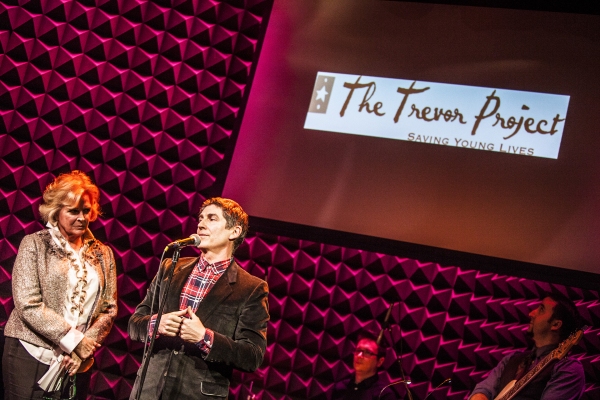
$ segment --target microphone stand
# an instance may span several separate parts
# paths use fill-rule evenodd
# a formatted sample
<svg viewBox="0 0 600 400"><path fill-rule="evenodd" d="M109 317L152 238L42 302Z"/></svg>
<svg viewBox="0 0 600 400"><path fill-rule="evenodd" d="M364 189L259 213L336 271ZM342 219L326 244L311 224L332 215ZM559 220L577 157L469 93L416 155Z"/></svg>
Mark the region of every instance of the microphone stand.
<svg viewBox="0 0 600 400"><path fill-rule="evenodd" d="M163 312L167 297L168 296L175 267L180 255L181 247L175 247L172 257L172 263L167 275L167 280L164 294L159 301L159 307L155 324L148 347L145 349L140 377L140 382L134 399L140 399L141 393L149 364L149 357L151 356ZM160 282L156 282L156 290L160 291ZM151 310L150 319L152 316L152 308ZM145 344L148 343L146 338Z"/></svg>
<svg viewBox="0 0 600 400"><path fill-rule="evenodd" d="M399 315L398 326L400 329L400 350L397 354L397 360L399 367L401 375L401 379L387 386L391 386L399 383L403 383L406 389L409 400L413 400L412 394L408 386L411 382L410 377L408 380L404 373L402 361L403 352L402 337L402 331L400 323L401 319L401 308L399 303ZM392 343L396 343L393 336L393 332L390 325L388 329L390 336L392 340Z"/></svg>
<svg viewBox="0 0 600 400"><path fill-rule="evenodd" d="M249 394L246 396L246 400L255 400L257 396L252 393L253 387L253 382L254 384L253 380L250 384L249 390Z"/></svg>

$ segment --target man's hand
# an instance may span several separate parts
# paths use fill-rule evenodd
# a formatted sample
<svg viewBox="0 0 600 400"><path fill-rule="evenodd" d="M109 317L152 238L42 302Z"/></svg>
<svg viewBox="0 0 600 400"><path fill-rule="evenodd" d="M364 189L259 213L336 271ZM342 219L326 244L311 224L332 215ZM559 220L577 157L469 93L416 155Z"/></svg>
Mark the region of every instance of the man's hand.
<svg viewBox="0 0 600 400"><path fill-rule="evenodd" d="M193 343L197 343L204 339L206 329L203 324L197 316L192 310L191 307L188 306L187 310L182 310L189 316L183 320L180 331L179 336L184 340Z"/></svg>
<svg viewBox="0 0 600 400"><path fill-rule="evenodd" d="M100 347L101 345L92 339L84 336L83 338L75 348L73 351L80 359L84 360L88 358L93 355L94 351Z"/></svg>
<svg viewBox="0 0 600 400"><path fill-rule="evenodd" d="M188 311L186 310L180 310L180 311L163 314L161 318L160 324L158 328L158 334L160 335L169 336L173 337L179 335L181 326L184 319Z"/></svg>
<svg viewBox="0 0 600 400"><path fill-rule="evenodd" d="M481 393L477 393L470 397L469 400L490 400L485 395Z"/></svg>

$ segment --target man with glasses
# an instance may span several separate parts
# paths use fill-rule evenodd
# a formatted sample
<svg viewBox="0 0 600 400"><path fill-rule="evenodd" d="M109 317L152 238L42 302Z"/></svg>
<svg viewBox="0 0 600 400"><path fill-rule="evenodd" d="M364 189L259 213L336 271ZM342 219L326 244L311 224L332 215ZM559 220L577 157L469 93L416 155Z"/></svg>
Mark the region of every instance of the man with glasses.
<svg viewBox="0 0 600 400"><path fill-rule="evenodd" d="M385 359L382 348L378 345L375 337L371 332L363 331L359 336L357 345L354 351L354 357L353 362L354 372L352 376L338 383L334 386L332 400L345 399L361 400L392 399L396 399L395 393L389 388L381 392L387 384L387 381L379 379L378 369L383 363Z"/></svg>

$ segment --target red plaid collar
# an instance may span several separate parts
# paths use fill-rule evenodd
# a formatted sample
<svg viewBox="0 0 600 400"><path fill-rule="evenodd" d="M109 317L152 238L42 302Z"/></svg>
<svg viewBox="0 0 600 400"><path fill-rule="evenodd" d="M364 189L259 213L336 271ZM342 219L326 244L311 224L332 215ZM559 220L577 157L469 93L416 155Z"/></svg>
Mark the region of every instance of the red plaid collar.
<svg viewBox="0 0 600 400"><path fill-rule="evenodd" d="M210 268L213 274L217 275L218 274L222 274L228 267L233 261L233 256L229 259L212 263L212 264L207 261L201 253L197 265L198 270L203 272L206 268Z"/></svg>

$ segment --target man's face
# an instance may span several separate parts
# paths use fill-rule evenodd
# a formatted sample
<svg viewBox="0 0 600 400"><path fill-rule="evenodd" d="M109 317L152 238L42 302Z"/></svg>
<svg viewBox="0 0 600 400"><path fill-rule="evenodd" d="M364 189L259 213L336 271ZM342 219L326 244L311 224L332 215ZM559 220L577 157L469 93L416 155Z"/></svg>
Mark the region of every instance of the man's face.
<svg viewBox="0 0 600 400"><path fill-rule="evenodd" d="M377 357L378 347L375 341L368 339L360 339L354 352L354 368L356 372L369 376L377 374L377 368L383 363L384 359L383 357L379 358Z"/></svg>
<svg viewBox="0 0 600 400"><path fill-rule="evenodd" d="M529 313L530 323L527 332L535 338L540 338L547 334L552 330L556 330L560 328L554 327L551 320L556 302L549 297L545 297L542 301L540 305Z"/></svg>
<svg viewBox="0 0 600 400"><path fill-rule="evenodd" d="M234 226L231 228L226 228L226 220L223 214L223 210L216 205L212 204L203 209L199 216L199 221L197 229L197 233L201 238L201 243L199 248L217 252L229 246L233 246L233 239L240 235L240 226Z"/></svg>

